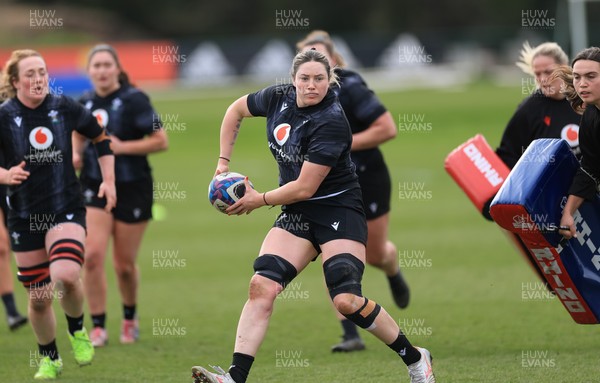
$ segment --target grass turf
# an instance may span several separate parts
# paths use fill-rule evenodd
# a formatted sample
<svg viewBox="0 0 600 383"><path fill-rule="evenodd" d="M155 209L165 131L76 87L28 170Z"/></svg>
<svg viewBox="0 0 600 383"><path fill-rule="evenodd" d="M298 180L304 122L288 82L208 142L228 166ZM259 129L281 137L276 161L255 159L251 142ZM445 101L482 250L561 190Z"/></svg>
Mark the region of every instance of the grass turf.
<svg viewBox="0 0 600 383"><path fill-rule="evenodd" d="M600 373L598 342L600 327L576 325L557 299L548 299L536 283L536 277L494 224L484 221L443 169L443 159L453 148L477 133L483 133L493 147L498 143L505 124L523 96L520 89L478 84L463 89L421 90L379 94L398 122L419 121L428 128L421 130L400 129L397 139L382 146L393 178L390 238L396 243L413 293L408 309L401 311L394 307L385 279L380 271L368 267L364 279L364 294L380 302L406 331L413 343L429 348L434 356L434 368L439 382L555 382L580 383L596 381ZM225 368L229 365L239 313L245 300L253 262L263 238L279 210L259 209L248 216L230 217L219 213L207 203L206 193L218 156L218 131L225 108L244 90L224 94L188 91L159 92L152 96L170 135L170 151L151 157L158 193L156 202L167 210L164 219L151 222L139 255L141 282L138 303L142 337L138 344L123 346L118 341L121 311L111 261L107 261L109 284L108 314L109 346L98 350L92 367L77 368L70 351L64 316L57 301L55 307L58 319L58 344L65 366L60 382L190 382L191 365L221 364ZM408 382L406 370L398 357L366 332L367 351L342 355L329 353L330 346L338 341L341 330L328 304L319 260L307 268L290 287L289 293L278 300L267 336L256 359L249 382ZM259 118L244 121L230 168L250 177L258 191L276 187L276 166L269 153L264 137L264 120ZM31 326L12 333L0 326L0 382L30 382L36 369L37 347ZM24 290L16 286L19 309L26 310ZM416 199L400 192L415 187L422 191ZM523 299L524 292L533 290L540 294L536 299ZM90 327L90 320L86 310L86 326Z"/></svg>

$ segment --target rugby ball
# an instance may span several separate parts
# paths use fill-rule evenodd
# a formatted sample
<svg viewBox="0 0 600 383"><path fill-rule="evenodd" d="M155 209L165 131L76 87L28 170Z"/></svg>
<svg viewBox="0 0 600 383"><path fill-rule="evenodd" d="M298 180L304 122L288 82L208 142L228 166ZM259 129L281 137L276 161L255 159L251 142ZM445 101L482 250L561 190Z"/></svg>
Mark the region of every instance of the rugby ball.
<svg viewBox="0 0 600 383"><path fill-rule="evenodd" d="M211 205L224 214L225 210L244 196L246 189L244 182L246 177L241 174L233 172L227 172L219 174L213 178L209 185L208 192L208 198Z"/></svg>

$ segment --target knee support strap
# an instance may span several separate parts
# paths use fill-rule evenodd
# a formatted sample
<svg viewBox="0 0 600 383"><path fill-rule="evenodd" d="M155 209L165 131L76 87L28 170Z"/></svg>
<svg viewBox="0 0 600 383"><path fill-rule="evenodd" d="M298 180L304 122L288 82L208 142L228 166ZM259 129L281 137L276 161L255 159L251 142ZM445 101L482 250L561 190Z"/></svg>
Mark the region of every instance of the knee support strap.
<svg viewBox="0 0 600 383"><path fill-rule="evenodd" d="M297 276L297 270L290 262L279 256L272 254L264 254L255 259L254 266L255 273L278 283L284 288Z"/></svg>
<svg viewBox="0 0 600 383"><path fill-rule="evenodd" d="M337 295L343 293L350 293L358 296L362 296L361 282L364 269L364 264L357 258L351 254L347 253L341 253L334 256L324 262L323 266L326 283L332 300Z"/></svg>
<svg viewBox="0 0 600 383"><path fill-rule="evenodd" d="M26 288L32 288L43 287L51 282L49 267L49 261L44 263L29 267L18 267L17 278Z"/></svg>
<svg viewBox="0 0 600 383"><path fill-rule="evenodd" d="M350 320L358 326L364 329L368 330L372 330L375 328L374 323L375 319L381 310L381 306L375 302L370 300L365 297L365 303L360 309L353 313L348 315L344 314L345 317Z"/></svg>
<svg viewBox="0 0 600 383"><path fill-rule="evenodd" d="M82 265L84 261L84 246L81 242L71 239L61 239L52 244L49 251L49 259L50 263L59 260L70 260Z"/></svg>

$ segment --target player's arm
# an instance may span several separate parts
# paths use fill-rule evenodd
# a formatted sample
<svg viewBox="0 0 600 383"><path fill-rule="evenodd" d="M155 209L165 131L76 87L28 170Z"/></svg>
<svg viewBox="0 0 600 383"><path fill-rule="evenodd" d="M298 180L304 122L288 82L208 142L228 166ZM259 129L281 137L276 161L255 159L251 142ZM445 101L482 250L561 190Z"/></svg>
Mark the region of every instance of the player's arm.
<svg viewBox="0 0 600 383"><path fill-rule="evenodd" d="M302 166L299 177L295 180L288 183L276 189L262 193L258 192L250 186L248 180L245 180L246 190L245 196L225 211L229 214L238 214L249 213L253 210L262 206L271 205L284 205L306 200L312 197L331 170L330 166L317 164L305 161Z"/></svg>
<svg viewBox="0 0 600 383"><path fill-rule="evenodd" d="M75 131L72 131L72 147L73 157L72 159L73 165L76 170L80 170L83 165L83 155L85 147L86 141L86 137Z"/></svg>
<svg viewBox="0 0 600 383"><path fill-rule="evenodd" d="M112 134L111 139L111 146L115 155L144 155L164 151L168 149L168 136L163 128L154 131L145 137L140 139L122 141Z"/></svg>
<svg viewBox="0 0 600 383"><path fill-rule="evenodd" d="M574 222L573 214L581 205L585 200L584 198L579 196L573 195L569 195L565 206L563 212L560 223L560 232L565 238L569 239L576 236L576 232Z"/></svg>
<svg viewBox="0 0 600 383"><path fill-rule="evenodd" d="M248 117L252 117L247 102L248 95L245 95L233 102L226 110L220 129L220 149L217 167L215 175L229 170L229 164L233 151L234 145L240 130L242 119Z"/></svg>
<svg viewBox="0 0 600 383"><path fill-rule="evenodd" d="M111 143L110 138L103 129L101 134L94 138L92 140L98 155L98 161L102 176L102 182L99 187L98 197L102 198L106 198L106 202L105 211L110 212L116 205L116 193L114 167L114 155L110 147Z"/></svg>
<svg viewBox="0 0 600 383"><path fill-rule="evenodd" d="M371 149L376 147L396 137L397 133L396 125L390 112L387 111L377 118L366 130L353 134L353 140L351 150L356 151Z"/></svg>

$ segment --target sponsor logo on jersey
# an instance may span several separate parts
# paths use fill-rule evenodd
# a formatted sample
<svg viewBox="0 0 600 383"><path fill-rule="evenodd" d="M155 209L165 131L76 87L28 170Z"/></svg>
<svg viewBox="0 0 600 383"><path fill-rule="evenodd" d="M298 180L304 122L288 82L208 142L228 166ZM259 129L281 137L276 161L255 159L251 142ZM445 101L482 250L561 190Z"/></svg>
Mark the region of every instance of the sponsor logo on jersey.
<svg viewBox="0 0 600 383"><path fill-rule="evenodd" d="M287 123L284 123L280 124L274 129L273 134L276 141L280 146L284 145L285 143L288 139L290 134L291 126Z"/></svg>
<svg viewBox="0 0 600 383"><path fill-rule="evenodd" d="M284 102L281 107L280 110L280 112L282 112L288 108L288 104L285 102Z"/></svg>
<svg viewBox="0 0 600 383"><path fill-rule="evenodd" d="M44 150L48 148L52 145L53 141L53 134L48 128L44 127L36 127L30 132L29 139L31 145L36 149L40 150Z"/></svg>
<svg viewBox="0 0 600 383"><path fill-rule="evenodd" d="M14 118L14 120L18 127L21 127L22 119L22 117L20 116L18 116Z"/></svg>
<svg viewBox="0 0 600 383"><path fill-rule="evenodd" d="M107 125L109 121L109 117L107 111L103 109L97 109L92 112L92 113L95 118L96 116L97 121L100 126L105 128Z"/></svg>
<svg viewBox="0 0 600 383"><path fill-rule="evenodd" d="M569 144L571 148L579 147L579 126L575 124L568 124L562 128L561 133L561 139L565 140Z"/></svg>

